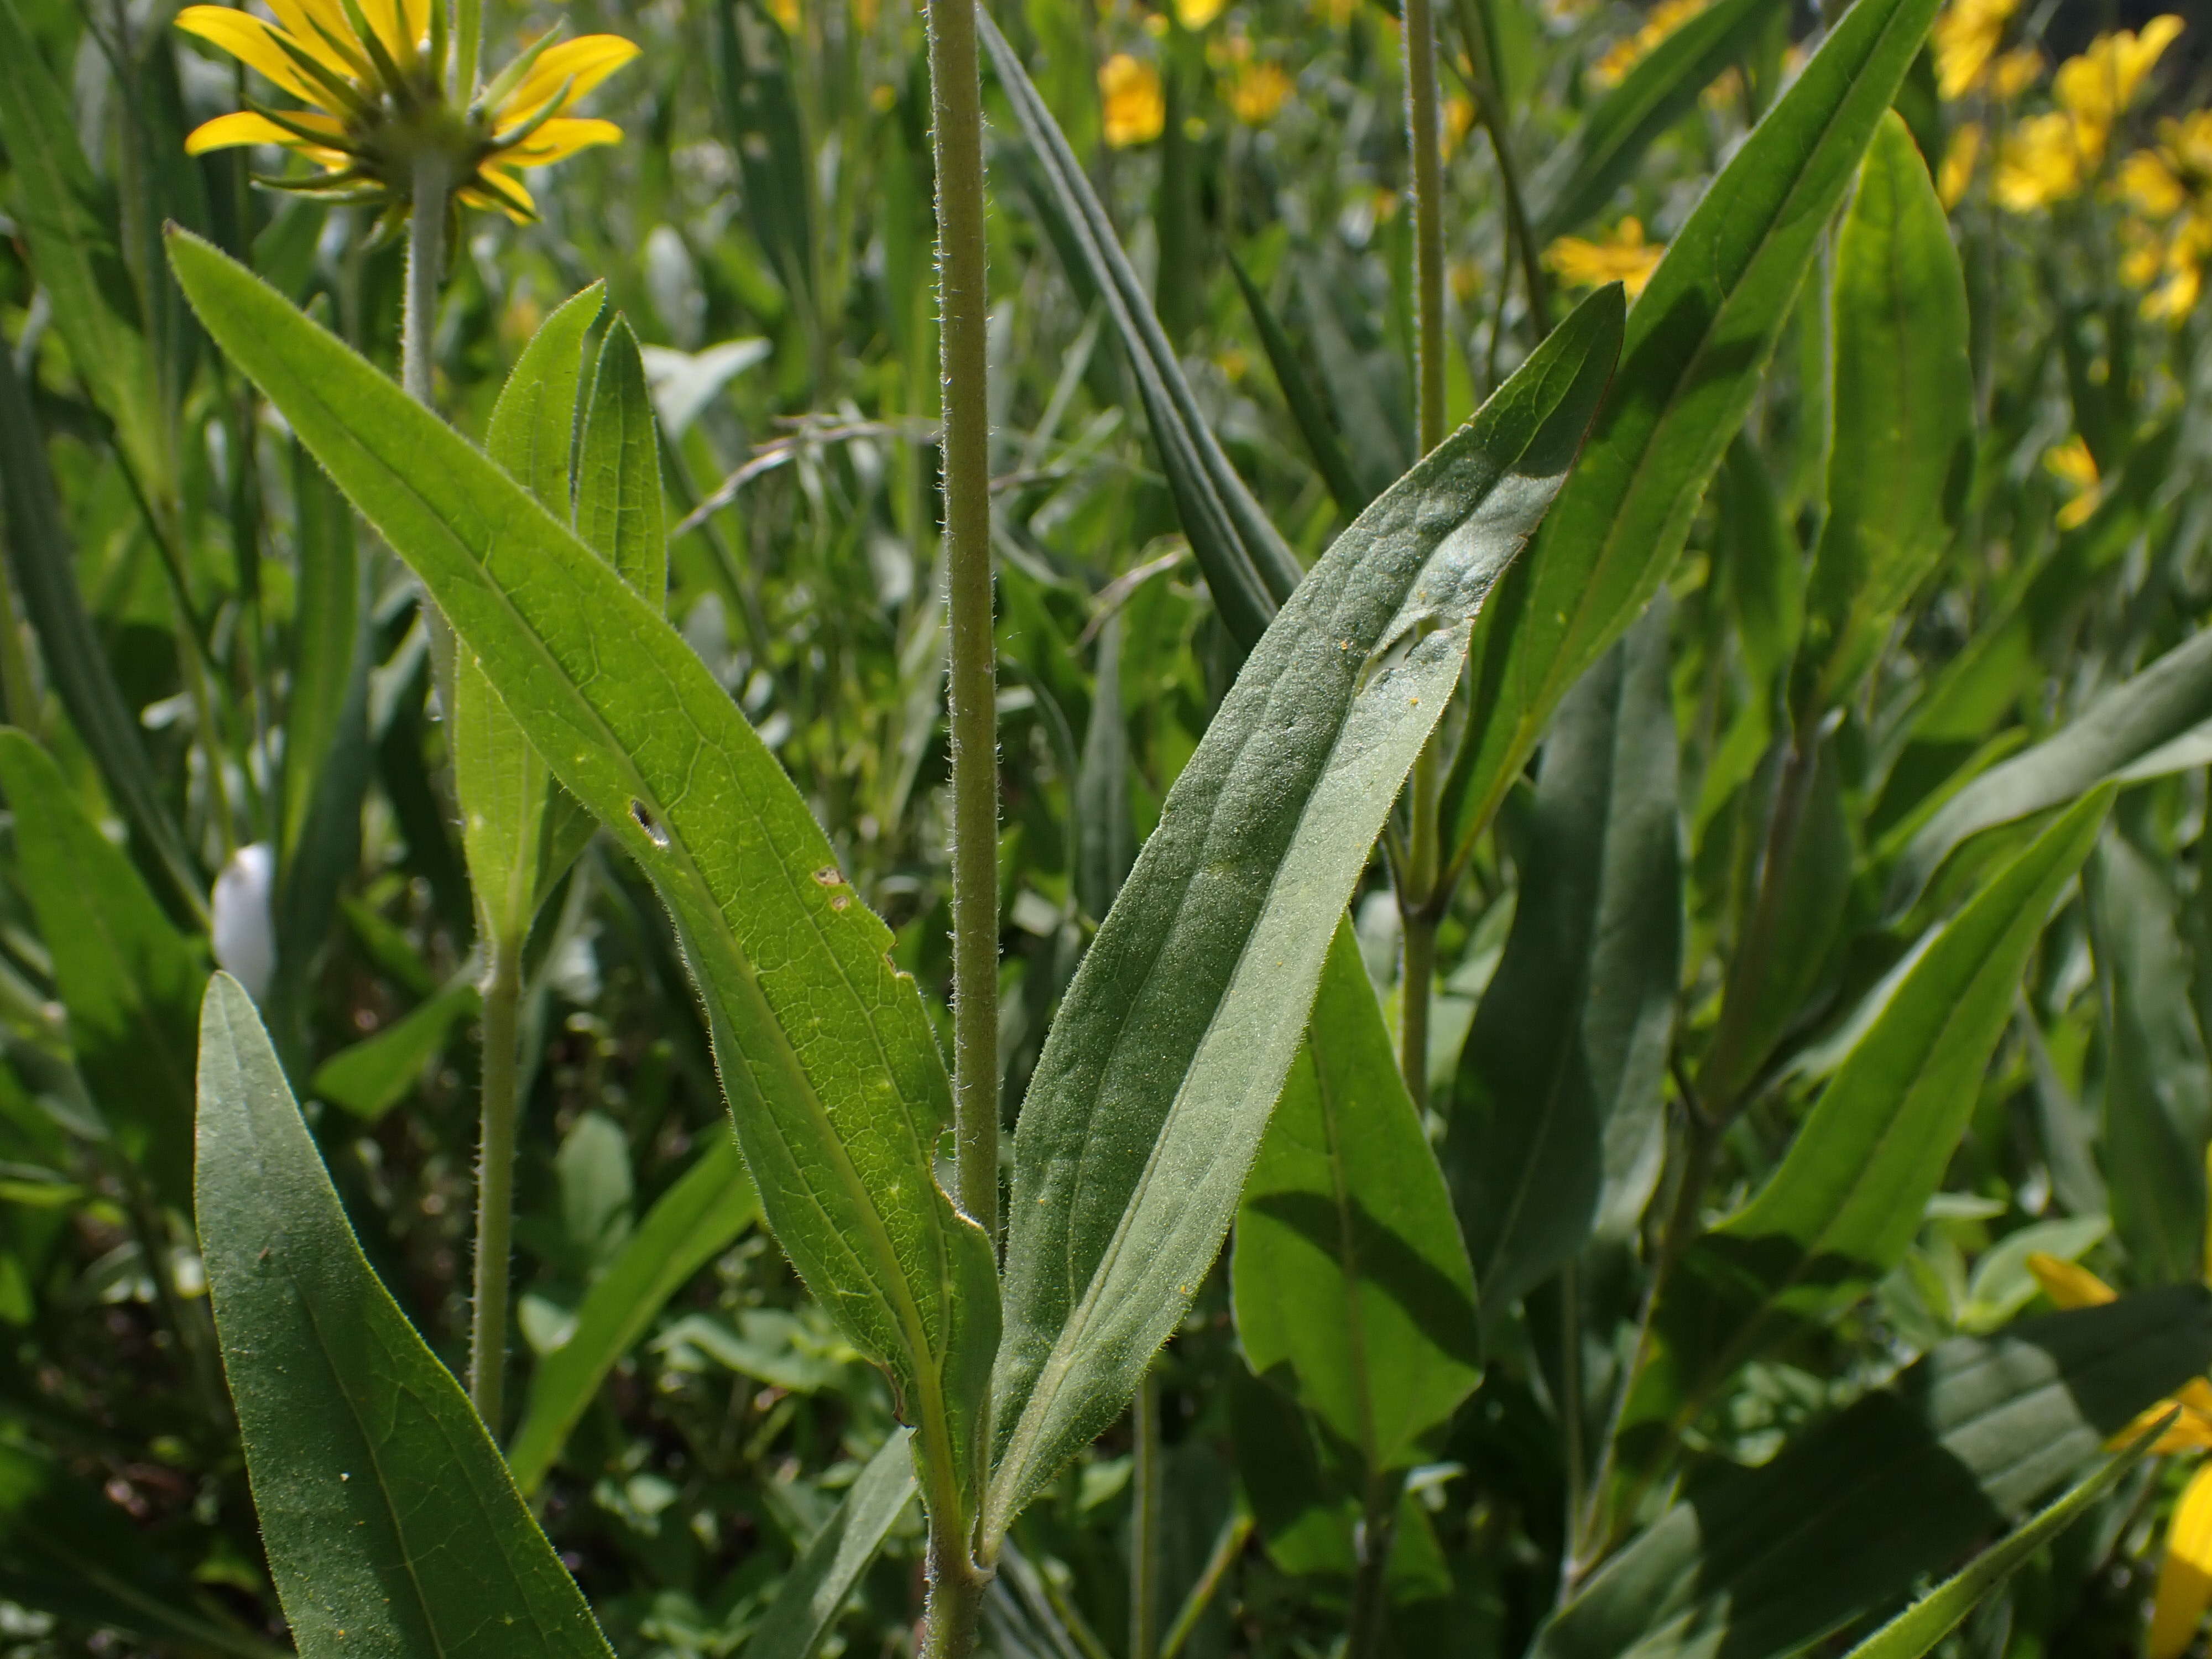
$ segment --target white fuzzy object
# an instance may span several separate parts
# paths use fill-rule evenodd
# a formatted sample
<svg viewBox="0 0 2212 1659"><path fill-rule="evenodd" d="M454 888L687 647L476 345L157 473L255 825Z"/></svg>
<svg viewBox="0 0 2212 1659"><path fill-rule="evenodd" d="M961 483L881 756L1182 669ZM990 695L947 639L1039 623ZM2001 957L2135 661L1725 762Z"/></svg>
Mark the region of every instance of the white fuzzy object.
<svg viewBox="0 0 2212 1659"><path fill-rule="evenodd" d="M215 883L212 899L213 951L218 965L234 975L257 1002L265 992L276 964L276 945L271 903L275 872L273 848L266 842L258 842L240 848L228 861Z"/></svg>

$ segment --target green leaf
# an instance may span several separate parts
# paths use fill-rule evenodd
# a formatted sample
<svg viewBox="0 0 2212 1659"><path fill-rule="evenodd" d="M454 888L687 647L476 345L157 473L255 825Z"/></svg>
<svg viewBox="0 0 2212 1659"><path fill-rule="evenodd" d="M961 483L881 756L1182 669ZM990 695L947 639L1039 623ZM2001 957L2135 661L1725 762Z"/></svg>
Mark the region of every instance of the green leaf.
<svg viewBox="0 0 2212 1659"><path fill-rule="evenodd" d="M1908 1591L1918 1577L1946 1565L2097 1460L2105 1440L2212 1363L2212 1296L2197 1285L2148 1291L2111 1304L2022 1322L1994 1338L1960 1338L1941 1345L1885 1388L1801 1437L1772 1462L1756 1469L1723 1466L1687 1486L1680 1501L1601 1570L1539 1634L1529 1659L1717 1659L1722 1655L1790 1654Z"/></svg>
<svg viewBox="0 0 2212 1659"><path fill-rule="evenodd" d="M410 1094L428 1068L443 1054L455 1027L477 1015L481 1000L471 971L465 969L434 995L374 1034L331 1055L314 1071L310 1092L367 1121L375 1121Z"/></svg>
<svg viewBox="0 0 2212 1659"><path fill-rule="evenodd" d="M1227 260L1288 408L1315 464L1341 513L1350 519L1364 509L1374 495L1359 483L1322 398L1307 376L1294 345L1265 298L1232 253Z"/></svg>
<svg viewBox="0 0 2212 1659"><path fill-rule="evenodd" d="M1622 300L1612 288L1586 301L1470 422L1371 506L1310 572L1257 646L1169 794L1158 823L1074 978L1044 1046L1018 1123L1009 1215L1007 1324L994 1380L995 1449L985 1547L1063 1463L1117 1415L1212 1262L1301 1035L1329 940L1396 792L1454 690L1472 615L1542 514L1571 463L1613 366Z"/></svg>
<svg viewBox="0 0 2212 1659"><path fill-rule="evenodd" d="M1075 784L1076 891L1085 912L1095 920L1105 916L1126 879L1136 853L1127 787L1130 763L1127 724L1121 690L1121 617L1117 610L1101 626L1097 642L1097 665L1091 712Z"/></svg>
<svg viewBox="0 0 2212 1659"><path fill-rule="evenodd" d="M1501 1318L1524 1293L1574 1257L1594 1234L1620 1239L1632 1235L1657 1177L1663 1133L1662 1090L1682 947L1681 870L1677 820L1677 739L1668 681L1669 607L1662 599L1568 694L1543 752L1511 933L1462 1048L1446 1158L1487 1316Z"/></svg>
<svg viewBox="0 0 2212 1659"><path fill-rule="evenodd" d="M626 319L617 314L600 346L580 440L576 498L576 532L656 609L665 608L667 583L667 553L659 451L653 405L638 341Z"/></svg>
<svg viewBox="0 0 2212 1659"><path fill-rule="evenodd" d="M520 945L546 889L540 882L541 843L552 775L495 692L473 651L456 653L452 737L455 791L461 805L464 848L484 933L512 947ZM486 453L559 520L572 518L571 453L574 446L579 376L584 340L604 305L604 283L593 283L565 302L542 325L511 371L490 417Z"/></svg>
<svg viewBox="0 0 2212 1659"><path fill-rule="evenodd" d="M199 945L175 930L125 854L101 833L52 759L27 734L0 727L0 787L14 819L16 872L52 961L55 985L66 1008L77 1066L95 1103L128 1155L147 1170L159 1192L180 1205L189 1191L194 1010L208 971Z"/></svg>
<svg viewBox="0 0 2212 1659"><path fill-rule="evenodd" d="M1679 554L1707 483L1742 422L1834 207L1840 202L1936 10L1940 0L1857 0L1712 185L1668 249L1632 313L1617 384L1582 462L1528 557L1509 576L1475 631L1473 678L1474 720L1446 787L1448 844L1462 861L1521 769L1564 694L1639 613Z"/></svg>
<svg viewBox="0 0 2212 1659"><path fill-rule="evenodd" d="M2204 1152L2212 1136L2212 1072L2191 992L2194 964L2176 924L2185 901L2164 869L2117 832L2100 844L2085 879L2093 948L2103 989L2105 1059L2101 1156L2115 1225L2139 1283L2185 1282L2203 1272L2207 1200Z"/></svg>
<svg viewBox="0 0 2212 1659"><path fill-rule="evenodd" d="M34 275L52 300L55 327L68 347L72 365L114 428L118 444L141 489L158 501L173 495L176 481L169 399L163 398L156 359L143 330L139 296L125 259L112 197L95 176L78 142L70 100L49 70L14 0L0 0L0 144L8 153L15 186L14 210Z"/></svg>
<svg viewBox="0 0 2212 1659"><path fill-rule="evenodd" d="M1885 908L1893 920L1911 909L1950 854L1980 832L2070 800L2108 778L2122 776L2212 716L2212 629L2201 631L2130 679L2100 695L2071 722L2045 741L1982 774L1944 804L1909 842L1893 874Z"/></svg>
<svg viewBox="0 0 2212 1659"><path fill-rule="evenodd" d="M1437 1162L1397 1067L1391 1039L1347 921L1339 922L1323 967L1305 1044L1291 1068L1252 1169L1237 1214L1231 1280L1239 1341L1249 1368L1300 1401L1373 1480L1400 1474L1435 1455L1443 1426L1480 1378L1474 1279Z"/></svg>
<svg viewBox="0 0 2212 1659"><path fill-rule="evenodd" d="M2172 1413L2076 1482L2071 1488L1849 1652L1844 1659L1923 1659L1984 1597L2077 1520L2144 1459Z"/></svg>
<svg viewBox="0 0 2212 1659"><path fill-rule="evenodd" d="M197 1212L210 1293L270 1568L301 1659L366 1653L606 1656L610 1653L582 1597L524 1504L495 1448L453 1377L418 1337L364 1260L249 1000L234 979L218 973L210 983L201 1024Z"/></svg>
<svg viewBox="0 0 2212 1659"><path fill-rule="evenodd" d="M538 751L649 876L671 913L705 1002L740 1145L781 1244L859 1349L886 1364L921 1441L933 1507L967 1486L981 1451L975 1420L999 1327L991 1243L955 1209L933 1174L936 1139L950 1115L950 1085L916 988L890 960L890 933L853 894L808 806L711 673L662 616L491 462L234 261L191 237L172 236L171 258L210 336L262 388L372 524L410 562Z"/></svg>
<svg viewBox="0 0 2212 1659"><path fill-rule="evenodd" d="M1736 1367L1794 1329L1823 1321L1856 1302L1905 1255L1978 1097L1980 1076L2011 1013L2025 965L2054 904L2088 854L2112 799L2102 790L2062 817L1988 884L1923 951L1815 1103L1780 1164L1750 1202L1694 1242L1665 1283L1652 1318L1650 1340L1623 1415L1620 1446L1625 1467L1645 1474Z"/></svg>
<svg viewBox="0 0 2212 1659"><path fill-rule="evenodd" d="M0 1442L0 1597L63 1620L88 1635L94 1628L120 1631L183 1654L224 1653L242 1659L282 1659L286 1650L217 1622L198 1606L191 1578L158 1552L118 1505L37 1449Z"/></svg>
<svg viewBox="0 0 2212 1659"><path fill-rule="evenodd" d="M1081 166L1012 50L986 14L979 14L978 26L1000 85L1048 187L1038 201L1058 216L1063 244L1079 250L1085 266L1080 275L1102 297L1122 343L1184 531L1223 619L1238 642L1249 649L1301 579L1298 562L1222 452L1198 406L1173 351Z"/></svg>
<svg viewBox="0 0 2212 1659"><path fill-rule="evenodd" d="M0 347L0 514L13 574L40 648L42 665L117 805L157 862L173 894L191 915L204 921L209 913L203 880L190 855L143 745L137 720L112 675L106 652L93 628L77 584L75 552L64 523L45 444L11 348Z"/></svg>
<svg viewBox="0 0 2212 1659"><path fill-rule="evenodd" d="M1901 117L1886 115L1861 168L1859 185L1836 242L1832 305L1832 415L1826 515L1808 587L1807 626L1797 690L1801 713L1811 715L1846 702L1884 647L1898 616L1952 540L1964 510L1974 465L1974 398L1965 279L1947 216L1926 165Z"/></svg>
<svg viewBox="0 0 2212 1659"><path fill-rule="evenodd" d="M636 1344L669 1299L759 1217L759 1200L733 1140L715 1135L683 1176L656 1201L586 1294L569 1339L541 1360L532 1375L522 1419L511 1443L507 1461L517 1484L526 1494L536 1490L612 1367Z"/></svg>
<svg viewBox="0 0 2212 1659"><path fill-rule="evenodd" d="M1744 56L1754 36L1779 7L1777 0L1721 0L1672 32L1577 123L1571 136L1549 155L1528 182L1534 234L1540 244L1577 229L1608 204L1653 143L1693 108L1703 89Z"/></svg>
<svg viewBox="0 0 2212 1659"><path fill-rule="evenodd" d="M777 1595L742 1650L743 1659L807 1659L822 1640L916 1490L909 1431L896 1431L868 1463L779 1586Z"/></svg>
<svg viewBox="0 0 2212 1659"><path fill-rule="evenodd" d="M617 314L600 345L578 444L575 522L578 537L598 552L656 610L665 610L667 552L655 417L640 349L627 320ZM597 827L590 813L563 788L550 792L538 840L538 891L549 894L580 854Z"/></svg>

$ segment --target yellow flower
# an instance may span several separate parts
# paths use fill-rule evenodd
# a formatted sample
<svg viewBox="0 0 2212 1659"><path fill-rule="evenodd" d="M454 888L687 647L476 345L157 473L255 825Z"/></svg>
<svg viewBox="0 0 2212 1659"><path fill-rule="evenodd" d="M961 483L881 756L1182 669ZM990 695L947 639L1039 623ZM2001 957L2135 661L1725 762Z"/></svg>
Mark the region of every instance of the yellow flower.
<svg viewBox="0 0 2212 1659"><path fill-rule="evenodd" d="M319 176L259 181L333 202L374 202L397 214L411 208L416 162L426 152L445 152L455 202L482 209L498 208L520 222L534 216L534 202L516 175L519 169L548 165L588 146L617 142L621 132L611 121L571 117L566 112L610 74L639 55L635 43L610 34L537 41L461 109L447 101L448 55L443 0L270 0L275 24L245 11L208 3L187 6L176 19L178 27L225 50L309 108L280 110L258 105L208 121L188 136L185 148L191 155L240 145L276 145L303 155L324 169Z"/></svg>
<svg viewBox="0 0 2212 1659"><path fill-rule="evenodd" d="M1618 85L1630 71L1672 33L1705 9L1708 0L1661 0L1636 33L1613 44L1592 68L1592 77L1601 88Z"/></svg>
<svg viewBox="0 0 2212 1659"><path fill-rule="evenodd" d="M1641 293L1663 254L1663 245L1646 243L1643 224L1634 216L1622 219L1609 239L1595 242L1572 236L1558 239L1545 252L1545 261L1571 287L1594 287L1618 279L1632 298Z"/></svg>
<svg viewBox="0 0 2212 1659"><path fill-rule="evenodd" d="M1165 103L1158 73L1152 66L1123 52L1111 57L1099 69L1097 78L1103 105L1104 137L1109 146L1118 149L1148 143L1158 137L1164 125Z"/></svg>
<svg viewBox="0 0 2212 1659"><path fill-rule="evenodd" d="M1946 209L1953 209L1963 199L1972 181L1984 137L1982 127L1977 123L1965 123L1953 131L1939 168L1937 182L1940 197Z"/></svg>
<svg viewBox="0 0 2212 1659"><path fill-rule="evenodd" d="M1187 30L1196 31L1203 29L1225 9L1228 0L1174 0L1174 9L1177 21Z"/></svg>
<svg viewBox="0 0 2212 1659"><path fill-rule="evenodd" d="M2183 118L2161 121L2157 145L2128 156L2118 167L2118 190L2141 216L2127 225L2129 245L2122 274L2132 285L2150 289L2142 304L2145 315L2155 320L2179 321L2192 313L2203 296L2205 268L2212 263L2212 111L2200 111Z"/></svg>
<svg viewBox="0 0 2212 1659"><path fill-rule="evenodd" d="M2097 131L2099 152L2118 116L2130 105L2145 78L2169 44L2184 31L2183 20L2171 14L2154 18L2139 33L2124 30L2097 36L2082 54L2061 64L2053 80L2055 101L2084 130Z"/></svg>
<svg viewBox="0 0 2212 1659"><path fill-rule="evenodd" d="M2212 1600L2212 1461L2200 1465L2186 1486L2171 1522L2154 1597L2151 1626L2146 1646L2148 1659L2176 1659L2187 1650ZM2179 1414L2150 1449L2154 1454L2212 1450L2212 1386L2202 1377L2191 1380L2169 1399L2148 1409L2110 1443L2116 1446L2130 1443L2171 1411ZM2028 1255L2027 1265L2053 1303L2063 1310L2099 1305L2115 1300L2115 1291L2086 1268L2039 1252Z"/></svg>
<svg viewBox="0 0 2212 1659"><path fill-rule="evenodd" d="M1946 100L1956 100L1980 85L2002 40L2006 26L2019 6L2019 0L1953 0L1932 27L1931 39L1936 57L1940 95Z"/></svg>
<svg viewBox="0 0 2212 1659"><path fill-rule="evenodd" d="M2045 467L2070 488L2074 496L2059 512L2055 521L2061 530L2071 530L2088 520L2101 499L2102 488L2098 466L2084 440L2076 436L2045 453ZM2049 1289L2051 1281L2045 1279L2045 1289Z"/></svg>
<svg viewBox="0 0 2212 1659"><path fill-rule="evenodd" d="M2104 135L2081 125L2063 111L2052 111L2021 121L1999 147L1994 186L1995 199L2008 211L2024 215L2076 196L2087 185L2101 157Z"/></svg>
<svg viewBox="0 0 2212 1659"><path fill-rule="evenodd" d="M1249 125L1261 126L1271 120L1294 90L1294 82L1279 66L1269 62L1249 62L1242 66L1228 88L1228 101L1237 119Z"/></svg>
<svg viewBox="0 0 2212 1659"><path fill-rule="evenodd" d="M1454 154L1472 128L1476 116L1476 109L1472 99L1456 94L1446 99L1443 106L1440 138L1442 153L1448 157Z"/></svg>
<svg viewBox="0 0 2212 1659"><path fill-rule="evenodd" d="M1990 85L2001 100L2010 101L2033 84L2041 73L2043 65L2040 52L2033 46L2024 46L2001 54L1994 62L1988 76Z"/></svg>

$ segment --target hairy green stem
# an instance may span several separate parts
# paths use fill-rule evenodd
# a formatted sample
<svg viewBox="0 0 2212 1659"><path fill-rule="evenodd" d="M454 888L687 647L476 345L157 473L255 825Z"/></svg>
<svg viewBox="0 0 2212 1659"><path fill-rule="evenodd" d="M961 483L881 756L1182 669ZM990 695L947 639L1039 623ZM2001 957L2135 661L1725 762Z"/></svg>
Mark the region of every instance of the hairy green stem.
<svg viewBox="0 0 2212 1659"><path fill-rule="evenodd" d="M1383 1650L1387 1630L1388 1595L1387 1571L1395 1537L1397 1505L1403 1481L1397 1478L1372 1479L1355 1540L1355 1566L1345 1659L1376 1659Z"/></svg>
<svg viewBox="0 0 2212 1659"><path fill-rule="evenodd" d="M1163 1490L1158 1392L1156 1369L1146 1369L1132 1406L1133 1437L1129 1659L1158 1659L1159 1630L1159 1577Z"/></svg>
<svg viewBox="0 0 2212 1659"><path fill-rule="evenodd" d="M1431 0L1404 0L1403 21L1408 138L1414 201L1417 414L1418 450L1425 456L1445 435L1446 406L1441 169L1436 31ZM1430 1002L1437 922L1449 895L1437 890L1441 765L1434 734L1416 759L1408 786L1409 834L1400 902L1403 946L1401 1067L1416 1107L1425 1107Z"/></svg>
<svg viewBox="0 0 2212 1659"><path fill-rule="evenodd" d="M428 146L415 165L402 319L402 384L408 395L426 407L434 407L432 362L437 301L446 260L445 235L447 202L450 183L444 157Z"/></svg>
<svg viewBox="0 0 2212 1659"><path fill-rule="evenodd" d="M489 940L489 964L482 992L483 1040L475 1251L468 1385L471 1399L488 1429L497 1437L503 1417L503 1382L508 1316L514 1168L518 1115L520 1014L522 992L520 939L494 937Z"/></svg>
<svg viewBox="0 0 2212 1659"><path fill-rule="evenodd" d="M975 0L927 0L927 24L936 191L942 428L940 444L949 632L948 704L951 774L955 1181L959 1206L996 1243L999 1229L998 908L998 773L990 527L987 337L988 303L982 118ZM930 1575L926 1653L933 1659L963 1659L973 1650L988 1565L976 1563L970 1517L951 1484L928 1505Z"/></svg>
<svg viewBox="0 0 2212 1659"><path fill-rule="evenodd" d="M941 444L950 625L949 706L953 810L952 878L956 1146L958 1198L963 1210L995 1240L998 1232L997 860L998 799L986 357L988 312L981 97L974 0L930 0L928 16L937 190L943 428Z"/></svg>

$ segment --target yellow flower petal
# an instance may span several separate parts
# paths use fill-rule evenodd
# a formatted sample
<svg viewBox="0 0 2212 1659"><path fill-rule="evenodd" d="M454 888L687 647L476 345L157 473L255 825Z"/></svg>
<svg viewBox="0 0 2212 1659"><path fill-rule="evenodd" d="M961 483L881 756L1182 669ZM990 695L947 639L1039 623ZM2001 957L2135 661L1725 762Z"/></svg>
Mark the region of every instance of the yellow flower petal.
<svg viewBox="0 0 2212 1659"><path fill-rule="evenodd" d="M459 200L467 205L502 211L517 223L526 223L535 213L534 198L520 181L507 167L489 165L480 169L476 180L456 193Z"/></svg>
<svg viewBox="0 0 2212 1659"><path fill-rule="evenodd" d="M1984 131L1978 123L1964 123L1952 132L1938 173L1938 193L1946 209L1954 208L1965 196L1972 182L1984 139Z"/></svg>
<svg viewBox="0 0 2212 1659"><path fill-rule="evenodd" d="M538 113L572 82L562 107L572 106L617 70L635 58L641 50L635 42L614 35L599 34L559 43L547 49L498 112L494 125L498 131L512 131Z"/></svg>
<svg viewBox="0 0 2212 1659"><path fill-rule="evenodd" d="M2191 1644L2208 1605L2212 1605L2212 1462L2198 1468L2185 1489L2169 1528L2166 1553L2160 1565L2147 1649L2148 1659L2177 1659Z"/></svg>
<svg viewBox="0 0 2212 1659"><path fill-rule="evenodd" d="M2103 1304L2117 1300L2117 1293L2087 1268L2045 1253L2038 1252L2028 1255L2026 1264L2051 1301L2063 1310ZM2053 466L2057 470L2055 458L2060 452L2053 451ZM2091 483L2094 481L2093 461Z"/></svg>
<svg viewBox="0 0 2212 1659"><path fill-rule="evenodd" d="M224 6L192 5L178 14L176 27L228 52L289 93L318 106L325 106L325 94L313 88L279 43L280 33L258 17Z"/></svg>
<svg viewBox="0 0 2212 1659"><path fill-rule="evenodd" d="M269 144L293 148L301 147L301 140L261 115L247 111L219 116L200 125L185 137L185 154L196 156L224 149L248 145Z"/></svg>
<svg viewBox="0 0 2212 1659"><path fill-rule="evenodd" d="M499 165L507 168L549 165L589 146L619 143L622 131L614 123L599 118L556 118L548 120L520 144L500 152Z"/></svg>
<svg viewBox="0 0 2212 1659"><path fill-rule="evenodd" d="M1979 84L2020 0L1954 0L1935 23L1930 38L1937 64L1940 95L1948 101L1957 99Z"/></svg>
<svg viewBox="0 0 2212 1659"><path fill-rule="evenodd" d="M1611 237L1600 243L1573 236L1559 238L1546 251L1544 258L1570 287L1592 287L1619 280L1632 299L1641 293L1664 253L1663 245L1647 243L1641 222L1632 216L1622 218Z"/></svg>
<svg viewBox="0 0 2212 1659"><path fill-rule="evenodd" d="M349 44L351 33L341 15L334 21L324 15L326 8L313 0L268 0L283 29L306 53L341 78L367 79L368 64Z"/></svg>
<svg viewBox="0 0 2212 1659"><path fill-rule="evenodd" d="M403 14L398 0L359 0L360 10L396 64L405 67L414 61L416 37L410 34L408 20Z"/></svg>
<svg viewBox="0 0 2212 1659"><path fill-rule="evenodd" d="M1152 66L1125 53L1111 56L1098 70L1097 79L1103 106L1103 131L1109 147L1119 149L1148 143L1158 137L1164 126L1165 106L1159 75Z"/></svg>

